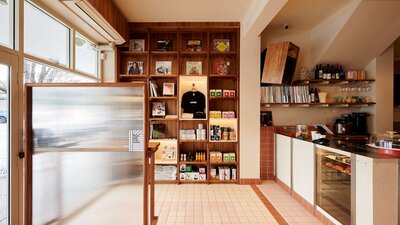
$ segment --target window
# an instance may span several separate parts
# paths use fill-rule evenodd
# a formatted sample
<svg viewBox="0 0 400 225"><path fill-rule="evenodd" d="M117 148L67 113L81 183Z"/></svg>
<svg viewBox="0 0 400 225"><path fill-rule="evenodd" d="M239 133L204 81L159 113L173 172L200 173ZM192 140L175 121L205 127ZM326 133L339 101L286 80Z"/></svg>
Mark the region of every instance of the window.
<svg viewBox="0 0 400 225"><path fill-rule="evenodd" d="M14 27L13 14L13 9L14 1L12 0L0 0L0 13L1 17L0 22L0 45L7 46L5 47L13 48L13 32Z"/></svg>
<svg viewBox="0 0 400 225"><path fill-rule="evenodd" d="M76 32L75 39L75 69L77 70L91 75L95 75L97 78L98 70L98 46L94 44L85 38L81 35L77 33Z"/></svg>
<svg viewBox="0 0 400 225"><path fill-rule="evenodd" d="M29 2L25 0L24 9L24 43L25 53L44 59L63 66L69 66L70 29L40 9Z"/></svg>
<svg viewBox="0 0 400 225"><path fill-rule="evenodd" d="M24 82L27 83L79 83L83 82L87 83L96 82L96 80L71 73L52 67L29 60L24 60Z"/></svg>

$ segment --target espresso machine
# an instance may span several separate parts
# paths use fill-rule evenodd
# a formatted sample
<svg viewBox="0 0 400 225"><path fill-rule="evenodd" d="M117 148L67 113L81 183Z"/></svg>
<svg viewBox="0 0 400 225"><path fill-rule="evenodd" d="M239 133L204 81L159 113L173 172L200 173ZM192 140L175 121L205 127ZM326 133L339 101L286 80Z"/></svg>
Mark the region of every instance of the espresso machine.
<svg viewBox="0 0 400 225"><path fill-rule="evenodd" d="M340 119L336 119L334 126L335 128L335 134L340 135L369 135L367 125L367 118L369 114L365 112L358 112L360 113L342 114Z"/></svg>

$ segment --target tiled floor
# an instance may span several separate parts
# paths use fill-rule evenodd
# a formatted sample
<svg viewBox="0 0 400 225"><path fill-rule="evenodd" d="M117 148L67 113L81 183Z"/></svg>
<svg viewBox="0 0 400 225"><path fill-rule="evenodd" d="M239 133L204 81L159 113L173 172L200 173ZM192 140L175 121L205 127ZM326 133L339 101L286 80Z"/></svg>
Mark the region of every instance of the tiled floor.
<svg viewBox="0 0 400 225"><path fill-rule="evenodd" d="M200 224L208 225L244 224L253 225L260 224L258 225L279 224L249 185L223 184L203 185L205 184L193 184L175 185L161 184L156 186L156 215L159 215L158 225L175 225L184 224L193 225Z"/></svg>
<svg viewBox="0 0 400 225"><path fill-rule="evenodd" d="M310 225L323 224L315 217L310 213L298 202L293 198L273 181L266 181L261 185L257 185L262 192L287 222L288 224L293 225L297 224L306 225Z"/></svg>

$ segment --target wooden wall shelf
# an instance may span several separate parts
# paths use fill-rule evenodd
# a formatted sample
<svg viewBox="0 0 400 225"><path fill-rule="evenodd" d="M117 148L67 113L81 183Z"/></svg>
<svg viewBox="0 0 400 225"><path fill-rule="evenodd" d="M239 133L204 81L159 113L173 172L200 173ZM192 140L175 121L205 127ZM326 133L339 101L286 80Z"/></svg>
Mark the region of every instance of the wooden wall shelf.
<svg viewBox="0 0 400 225"><path fill-rule="evenodd" d="M232 120L221 120L222 126L226 123L235 128L237 140L240 140L240 130L239 126L240 92L239 84L240 72L240 24L231 22L197 22L183 23L130 23L129 39L145 39L144 51L140 52L129 51L129 42L117 48L118 72L116 78L118 82L146 81L150 85L150 81L158 86L158 97L151 97L149 89L149 112L152 112L152 102L165 102L167 115L178 115L178 118L167 119L163 118L148 118L148 124L165 123L167 137L179 137L179 129L197 129L198 124L202 124L206 131L206 136L209 140L209 129L211 122L215 123L216 119L209 119L209 111L234 111L236 119ZM177 154L178 158L177 169L177 180L171 181L155 181L157 183L237 183L240 176L240 145L239 141L228 142L224 141L212 142L208 140L182 140L178 138L178 149ZM185 81L192 78L197 79L204 79L205 84L206 108L207 119L180 119L180 89ZM179 180L179 164L191 164L193 168L206 167L207 181L199 181ZM210 173L212 167L218 168L218 166L231 167L236 168L237 180L211 180ZM209 163L210 151L219 151L223 153L235 153L237 162L227 163ZM202 151L206 153L207 162L179 162L180 154L190 151ZM210 98L210 89L235 90L235 97L229 98ZM201 75L187 75L186 64L191 61L196 62L202 61L202 70ZM171 61L171 75L156 74L156 61ZM143 62L143 75L134 75L128 74L128 62L136 62ZM214 45L214 39L229 39L229 51L223 52L215 52ZM163 83L175 83L175 96L162 96ZM168 40L173 42L171 51L157 51L157 40ZM230 61L229 71L224 75L217 74L220 60ZM188 40L201 40L201 51L191 51L187 46Z"/></svg>
<svg viewBox="0 0 400 225"><path fill-rule="evenodd" d="M375 103L261 103L261 107L282 107L280 108L293 107L312 108L321 108L326 107L324 108L333 107L343 108L358 107L366 107L371 106L377 104Z"/></svg>
<svg viewBox="0 0 400 225"><path fill-rule="evenodd" d="M314 79L310 80L297 80L293 82L293 85L343 85L357 83L367 84L368 83L375 82L375 80L374 79L356 80L343 80L339 79L323 80L317 80Z"/></svg>

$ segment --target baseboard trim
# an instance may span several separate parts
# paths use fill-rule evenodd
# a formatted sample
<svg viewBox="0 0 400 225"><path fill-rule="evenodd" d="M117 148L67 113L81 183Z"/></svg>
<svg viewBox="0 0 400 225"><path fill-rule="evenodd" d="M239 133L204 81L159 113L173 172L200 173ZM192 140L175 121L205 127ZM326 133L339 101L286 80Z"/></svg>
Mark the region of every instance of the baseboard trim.
<svg viewBox="0 0 400 225"><path fill-rule="evenodd" d="M262 180L260 179L253 178L249 179L239 179L239 184L242 185L258 185L262 183Z"/></svg>

